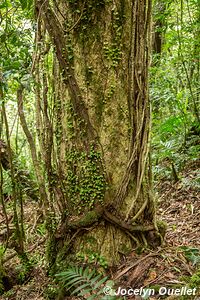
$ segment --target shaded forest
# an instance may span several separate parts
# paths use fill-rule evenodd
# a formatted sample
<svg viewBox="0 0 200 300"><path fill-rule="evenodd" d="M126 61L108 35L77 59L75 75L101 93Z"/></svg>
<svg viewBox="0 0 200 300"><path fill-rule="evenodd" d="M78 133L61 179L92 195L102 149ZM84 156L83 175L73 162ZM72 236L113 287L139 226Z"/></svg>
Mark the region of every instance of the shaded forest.
<svg viewBox="0 0 200 300"><path fill-rule="evenodd" d="M0 199L0 299L22 300L67 299L95 299L99 300L130 299L199 299L200 275L199 203L200 103L200 0L183 0L179 1L165 0L98 0L1 0L0 13Z"/></svg>

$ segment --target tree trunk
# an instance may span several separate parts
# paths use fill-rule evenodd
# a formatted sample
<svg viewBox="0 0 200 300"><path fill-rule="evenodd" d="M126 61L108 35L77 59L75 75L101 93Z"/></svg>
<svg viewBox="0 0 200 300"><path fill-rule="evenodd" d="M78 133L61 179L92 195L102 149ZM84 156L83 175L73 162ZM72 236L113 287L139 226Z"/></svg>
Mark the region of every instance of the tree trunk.
<svg viewBox="0 0 200 300"><path fill-rule="evenodd" d="M51 264L63 262L64 257L70 261L79 259L90 261L95 256L98 263L103 256L109 265L117 264L121 256L140 244L153 245L160 242L159 234L155 220L155 207L152 192L148 159L149 152L150 108L148 93L148 76L149 58L151 51L151 0L119 0L83 1L79 0L59 1L55 5L48 1L37 0L35 6L38 29L36 35L35 76L40 69L38 79L44 95L37 97L37 116L39 139L43 133L48 145L48 133L53 132L53 142L47 147L41 145L41 154L44 158L52 200L54 213L59 221L57 228L51 231L51 239L49 251ZM45 51L50 42L52 47Z"/></svg>

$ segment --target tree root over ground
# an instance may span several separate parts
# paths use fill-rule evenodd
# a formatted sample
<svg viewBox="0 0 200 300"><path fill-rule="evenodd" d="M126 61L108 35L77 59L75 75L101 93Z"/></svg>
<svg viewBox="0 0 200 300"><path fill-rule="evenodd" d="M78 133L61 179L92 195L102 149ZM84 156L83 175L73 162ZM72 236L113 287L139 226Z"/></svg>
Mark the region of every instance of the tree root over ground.
<svg viewBox="0 0 200 300"><path fill-rule="evenodd" d="M131 287L138 288L142 287L147 288L153 288L166 287L175 288L192 285L193 275L197 272L199 265L198 261L194 262L190 261L191 257L187 255L189 249L196 249L200 251L199 222L200 203L198 189L192 184L197 176L197 170L189 168L181 177L188 179L173 185L170 181L161 182L157 188L160 197L159 208L159 215L161 219L166 221L168 225L165 239L165 243L157 252L141 249L141 254L137 254L135 250L130 253L128 257L122 256L121 262L117 268L111 268L107 271L111 279L115 280L115 287L117 291L119 286L125 288ZM32 280L21 285L17 285L12 288L13 292L13 296L1 296L2 300L8 299L11 300L28 300L32 299L45 300L44 294L48 284L53 288L58 289L47 275L45 269L40 260L41 266L36 266ZM30 216L30 211L36 213L35 204L27 201L25 207L26 220L29 227L32 229L35 217ZM32 255L36 253L44 258L44 243L31 251ZM15 266L19 263L15 256L4 264L7 269L11 266ZM34 235L37 235L36 229L31 233L33 241L27 243L27 248L31 250L36 241ZM191 298L189 296L183 300L196 300L200 297L198 289L196 295ZM173 300L172 299L182 300L181 297L166 296L161 299ZM148 298L152 300L161 300L160 296L156 295ZM64 300L78 300L78 297L69 296ZM139 300L140 298L132 296L127 299ZM137 280L136 287L133 283ZM77 234L81 233L76 229ZM198 253L195 258L198 260Z"/></svg>

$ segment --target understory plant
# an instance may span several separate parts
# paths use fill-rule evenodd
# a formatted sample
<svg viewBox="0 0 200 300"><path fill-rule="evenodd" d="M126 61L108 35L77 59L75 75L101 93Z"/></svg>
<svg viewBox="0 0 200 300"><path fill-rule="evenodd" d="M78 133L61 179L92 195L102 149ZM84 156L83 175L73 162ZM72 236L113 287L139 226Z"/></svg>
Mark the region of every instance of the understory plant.
<svg viewBox="0 0 200 300"><path fill-rule="evenodd" d="M83 297L83 299L92 300L92 299L103 300L112 300L116 299L115 292L113 288L114 283L112 280L108 280L108 277L97 273L96 269L91 270L88 266L85 268L77 266L70 266L67 270L62 272L55 275L59 281L62 288L65 288L66 292L69 291L71 295L76 295L79 297Z"/></svg>

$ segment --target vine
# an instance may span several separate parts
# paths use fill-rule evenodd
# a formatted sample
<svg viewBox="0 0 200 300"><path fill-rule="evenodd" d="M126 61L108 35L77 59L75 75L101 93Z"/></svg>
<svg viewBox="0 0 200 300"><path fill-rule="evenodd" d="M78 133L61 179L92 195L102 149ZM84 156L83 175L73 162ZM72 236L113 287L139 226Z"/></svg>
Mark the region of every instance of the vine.
<svg viewBox="0 0 200 300"><path fill-rule="evenodd" d="M89 30L94 29L96 24L98 23L98 18L99 14L105 6L105 5L107 1L105 0L96 1L94 0L85 1L83 4L76 0L70 0L69 3L69 7L72 13L75 20L77 19L80 22L75 22L76 26L77 27L73 27L79 34L81 33L85 33ZM83 37L82 35L79 37Z"/></svg>
<svg viewBox="0 0 200 300"><path fill-rule="evenodd" d="M111 27L111 42L105 41L103 46L104 54L105 58L110 62L111 67L117 67L122 58L122 37L124 18L124 5L122 0L120 10L118 10L114 7L112 10L111 15L112 22Z"/></svg>
<svg viewBox="0 0 200 300"><path fill-rule="evenodd" d="M76 208L78 207L78 213L80 214L85 208L89 209L93 209L96 204L103 204L104 197L106 186L105 174L102 173L101 163L101 156L99 152L94 149L94 147L91 147L89 153L82 151L78 151L74 149L66 154L66 158L68 166L67 177L66 175L67 191L67 195L73 205L77 205Z"/></svg>

